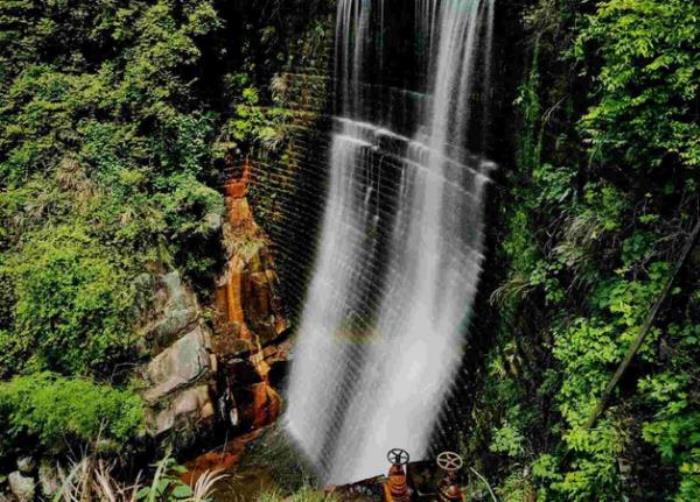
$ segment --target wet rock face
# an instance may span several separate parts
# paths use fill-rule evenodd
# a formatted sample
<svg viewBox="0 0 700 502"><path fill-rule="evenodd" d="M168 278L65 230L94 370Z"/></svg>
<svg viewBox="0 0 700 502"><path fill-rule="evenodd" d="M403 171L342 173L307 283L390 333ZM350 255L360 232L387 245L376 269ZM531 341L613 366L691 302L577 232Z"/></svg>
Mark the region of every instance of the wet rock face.
<svg viewBox="0 0 700 502"><path fill-rule="evenodd" d="M224 386L229 394L229 400L225 403L228 407L231 425L235 426L239 431L251 431L269 425L274 422L281 412L282 399L277 391L283 384L292 344L288 339L268 346L245 355L223 361L221 367L221 377L225 382Z"/></svg>
<svg viewBox="0 0 700 502"><path fill-rule="evenodd" d="M230 180L225 186L227 214L224 226L224 247L227 252L228 261L222 274L217 282L216 305L218 315L217 332L242 340L256 340L264 344L275 339L289 327L286 318L280 294L279 280L276 272L268 238L255 221L246 196L248 180L250 176L250 166L246 163L240 178Z"/></svg>
<svg viewBox="0 0 700 502"><path fill-rule="evenodd" d="M220 330L244 340L251 340L254 334L263 344L273 340L288 328L282 301L279 294L279 281L269 249L264 241L250 243L251 247L244 256L234 255L228 262L225 273L220 279L217 285L217 307Z"/></svg>
<svg viewBox="0 0 700 502"><path fill-rule="evenodd" d="M279 281L272 256L269 247L265 246L259 249L248 263L246 279L243 284L244 311L252 329L262 339L263 343L274 339L288 328L288 324L284 314L283 304L279 292Z"/></svg>
<svg viewBox="0 0 700 502"><path fill-rule="evenodd" d="M226 392L220 402L221 415L230 417L229 422L240 431L256 430L274 422L280 413L282 399L274 389L273 374L275 382L281 381L280 372L286 369L280 362L288 356L288 349L280 350L279 338L289 327L280 293L280 287L269 239L255 221L247 197L247 184L250 177L250 167L247 162L225 186L227 213L224 228L224 247L227 251L228 261L217 283L216 296L216 326L213 342L214 351L221 362L221 381Z"/></svg>
<svg viewBox="0 0 700 502"><path fill-rule="evenodd" d="M255 431L273 423L279 415L281 410L281 398L276 390L266 381L262 381L249 386L237 386L234 390L236 397L235 403L237 408L236 419L237 417L237 428L242 431Z"/></svg>
<svg viewBox="0 0 700 502"><path fill-rule="evenodd" d="M281 408L281 399L279 395L266 381L257 385L253 388L254 398L254 402L252 410L253 414L253 420L252 429L258 429L271 424L276 420L279 415Z"/></svg>

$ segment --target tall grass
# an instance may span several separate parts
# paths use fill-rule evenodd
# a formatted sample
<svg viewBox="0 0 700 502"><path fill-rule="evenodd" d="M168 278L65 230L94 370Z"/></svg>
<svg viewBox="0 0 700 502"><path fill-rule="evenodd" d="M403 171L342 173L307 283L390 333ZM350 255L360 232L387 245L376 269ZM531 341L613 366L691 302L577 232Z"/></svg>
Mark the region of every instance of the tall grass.
<svg viewBox="0 0 700 502"><path fill-rule="evenodd" d="M134 483L126 483L118 480L114 474L116 462L109 463L91 454L84 453L81 458L70 462L68 471L58 466L60 489L53 495L52 502L86 502L90 501L111 502L210 502L217 483L229 476L218 471L207 471L189 486L181 481L178 476L184 468L177 465L169 453L155 465L155 472L149 484L142 483L143 473L139 472Z"/></svg>
<svg viewBox="0 0 700 502"><path fill-rule="evenodd" d="M263 492L258 498L258 502L336 502L337 498L331 494L328 494L321 491L316 491L309 487L305 487L290 496L285 496L277 491Z"/></svg>

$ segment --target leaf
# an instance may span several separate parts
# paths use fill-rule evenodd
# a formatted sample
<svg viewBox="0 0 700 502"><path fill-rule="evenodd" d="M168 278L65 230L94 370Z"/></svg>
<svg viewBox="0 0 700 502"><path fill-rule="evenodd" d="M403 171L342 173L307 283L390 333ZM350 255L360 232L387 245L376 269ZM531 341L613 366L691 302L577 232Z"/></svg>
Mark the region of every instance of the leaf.
<svg viewBox="0 0 700 502"><path fill-rule="evenodd" d="M184 484L178 484L172 492L172 496L178 499L183 499L192 497L194 494L192 490L188 485Z"/></svg>

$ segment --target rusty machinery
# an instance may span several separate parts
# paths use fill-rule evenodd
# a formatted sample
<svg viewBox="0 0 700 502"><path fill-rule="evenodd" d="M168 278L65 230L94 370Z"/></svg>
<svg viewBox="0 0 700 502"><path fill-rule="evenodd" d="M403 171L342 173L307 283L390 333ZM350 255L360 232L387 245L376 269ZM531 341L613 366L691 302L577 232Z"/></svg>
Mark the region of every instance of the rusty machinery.
<svg viewBox="0 0 700 502"><path fill-rule="evenodd" d="M411 492L408 486L406 472L404 467L409 463L410 457L407 451L397 448L388 451L387 458L391 465L388 475L388 478L384 486L384 498L386 502L409 502L411 499Z"/></svg>
<svg viewBox="0 0 700 502"><path fill-rule="evenodd" d="M438 485L438 500L442 502L463 502L464 498L458 479L458 473L464 464L462 457L458 454L450 451L446 451L438 455L436 462L439 468L445 473Z"/></svg>

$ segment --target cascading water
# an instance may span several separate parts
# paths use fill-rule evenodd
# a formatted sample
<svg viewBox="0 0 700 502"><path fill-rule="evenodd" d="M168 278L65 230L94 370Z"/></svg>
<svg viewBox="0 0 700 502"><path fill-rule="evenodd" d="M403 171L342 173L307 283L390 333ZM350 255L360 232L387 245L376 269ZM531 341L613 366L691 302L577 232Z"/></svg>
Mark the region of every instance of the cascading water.
<svg viewBox="0 0 700 502"><path fill-rule="evenodd" d="M425 68L430 77L414 121L412 138L393 131L392 114L377 120L371 87L364 78L368 62L383 61L384 2L367 0L339 0L336 36L336 74L340 96L330 159L330 182L318 254L301 321L288 392L287 429L319 469L325 482L336 484L362 479L386 470L385 451L396 446L409 450L415 460L426 456L439 413L459 366L464 337L482 263L482 199L491 164L467 149L475 87L486 97L495 0L416 0L415 19L417 45L422 45ZM379 56L371 60L376 18L380 29Z"/></svg>

